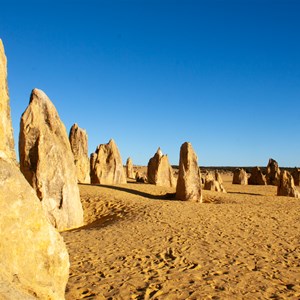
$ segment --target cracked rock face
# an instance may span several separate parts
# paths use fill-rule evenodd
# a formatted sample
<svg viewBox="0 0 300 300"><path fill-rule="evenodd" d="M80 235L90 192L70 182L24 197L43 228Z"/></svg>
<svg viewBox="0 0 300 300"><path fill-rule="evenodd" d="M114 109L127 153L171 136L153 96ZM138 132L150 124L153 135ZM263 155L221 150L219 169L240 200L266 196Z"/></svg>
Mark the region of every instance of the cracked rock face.
<svg viewBox="0 0 300 300"><path fill-rule="evenodd" d="M31 94L29 105L21 117L19 145L20 165L21 170L27 180L35 190L40 200L50 222L59 230L63 230L78 227L83 225L83 212L77 182L76 168L74 162L74 158L65 127L61 121L57 112L53 104L44 92L35 88Z"/></svg>
<svg viewBox="0 0 300 300"><path fill-rule="evenodd" d="M69 135L69 139L71 147L74 157L74 162L76 167L77 177L79 183L90 183L90 163L88 155L88 139L87 134L85 130L81 128L75 123L71 128L70 131Z"/></svg>
<svg viewBox="0 0 300 300"><path fill-rule="evenodd" d="M198 165L198 159L196 154L193 149L191 144L187 142L181 145L180 153L179 170L176 191L176 199L186 201L191 201L202 202L202 195L201 178L200 169Z"/></svg>

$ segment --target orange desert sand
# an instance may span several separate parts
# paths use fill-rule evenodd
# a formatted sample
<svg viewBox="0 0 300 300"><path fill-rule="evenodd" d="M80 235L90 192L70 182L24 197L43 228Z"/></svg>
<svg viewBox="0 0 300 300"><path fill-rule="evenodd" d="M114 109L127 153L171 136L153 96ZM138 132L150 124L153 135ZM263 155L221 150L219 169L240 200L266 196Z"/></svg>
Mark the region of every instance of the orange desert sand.
<svg viewBox="0 0 300 300"><path fill-rule="evenodd" d="M227 194L203 190L205 204L164 199L165 193L174 193L176 188L165 188L147 184L128 183L114 186L92 185L79 185L85 216L85 226L62 233L70 255L70 275L66 293L66 299L198 299L300 299L300 199L276 196L276 186L250 186L232 185L232 175L222 175Z"/></svg>

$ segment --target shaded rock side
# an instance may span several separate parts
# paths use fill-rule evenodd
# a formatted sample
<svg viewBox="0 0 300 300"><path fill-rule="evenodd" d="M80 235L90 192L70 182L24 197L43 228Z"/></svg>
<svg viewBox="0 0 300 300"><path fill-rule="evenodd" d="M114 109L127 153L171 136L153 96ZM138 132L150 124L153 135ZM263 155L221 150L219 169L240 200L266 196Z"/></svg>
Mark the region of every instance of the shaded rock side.
<svg viewBox="0 0 300 300"><path fill-rule="evenodd" d="M226 191L223 185L223 181L220 174L216 171L214 175L210 173L209 173L205 176L204 185L204 190L209 190L213 191L226 193Z"/></svg>
<svg viewBox="0 0 300 300"><path fill-rule="evenodd" d="M294 182L295 185L298 186L300 185L300 169L296 167L295 167L292 172L291 175L293 176Z"/></svg>
<svg viewBox="0 0 300 300"><path fill-rule="evenodd" d="M277 195L280 196L286 196L291 197L300 198L300 194L298 190L296 188L294 184L294 180L292 175L287 171L282 171L280 177L279 184L278 182Z"/></svg>
<svg viewBox="0 0 300 300"><path fill-rule="evenodd" d="M135 174L134 172L132 159L129 157L126 162L126 174L127 178L131 178L131 179L135 178Z"/></svg>
<svg viewBox="0 0 300 300"><path fill-rule="evenodd" d="M0 155L5 156L10 159L16 162L16 156L14 148L13 130L12 125L10 110L10 105L8 89L7 80L7 60L5 54L4 48L1 38L0 40L0 109L1 113L0 124Z"/></svg>
<svg viewBox="0 0 300 300"><path fill-rule="evenodd" d="M126 183L126 177L122 163L122 159L117 146L113 139L111 139L108 144L100 144L97 148L95 152L91 154L90 160L91 172L90 170L91 180L91 184L106 184L110 185L117 184L122 184Z"/></svg>
<svg viewBox="0 0 300 300"><path fill-rule="evenodd" d="M87 134L85 130L81 128L75 123L71 128L69 134L69 139L71 147L74 157L74 162L76 167L77 177L79 183L90 183L90 161L88 155L88 138Z"/></svg>
<svg viewBox="0 0 300 300"><path fill-rule="evenodd" d="M251 185L265 185L267 184L266 179L259 167L253 167L251 173L251 174L248 180L248 184Z"/></svg>
<svg viewBox="0 0 300 300"><path fill-rule="evenodd" d="M31 94L30 103L21 118L19 144L20 166L22 172L27 180L36 191L38 197L41 201L44 209L49 220L54 226L60 230L68 229L81 226L83 223L83 212L77 182L76 168L74 162L74 158L65 127L61 121L55 107L43 91L34 88Z"/></svg>
<svg viewBox="0 0 300 300"><path fill-rule="evenodd" d="M202 202L202 197L201 178L200 169L198 165L198 158L192 147L191 143L186 142L181 146L180 153L179 168L177 184L176 191L176 199L186 201L191 201Z"/></svg>
<svg viewBox="0 0 300 300"><path fill-rule="evenodd" d="M59 234L47 220L40 202L35 192L26 180L14 163L5 160L0 157L0 271L0 299L12 300L23 299L64 299L65 288L68 280L69 270L69 259L66 247L61 236Z"/></svg>
<svg viewBox="0 0 300 300"><path fill-rule="evenodd" d="M236 168L233 173L233 177L232 184L247 185L248 183L248 176L245 170L244 169Z"/></svg>
<svg viewBox="0 0 300 300"><path fill-rule="evenodd" d="M270 158L267 166L266 175L267 184L269 185L273 185L278 186L280 179L280 174L281 172L278 164L277 161L271 158Z"/></svg>
<svg viewBox="0 0 300 300"><path fill-rule="evenodd" d="M147 173L148 183L158 185L156 186L175 187L176 185L176 181L173 174L173 170L169 162L168 157L167 155L163 155L160 148L158 148L158 149L154 156L149 160L147 168Z"/></svg>

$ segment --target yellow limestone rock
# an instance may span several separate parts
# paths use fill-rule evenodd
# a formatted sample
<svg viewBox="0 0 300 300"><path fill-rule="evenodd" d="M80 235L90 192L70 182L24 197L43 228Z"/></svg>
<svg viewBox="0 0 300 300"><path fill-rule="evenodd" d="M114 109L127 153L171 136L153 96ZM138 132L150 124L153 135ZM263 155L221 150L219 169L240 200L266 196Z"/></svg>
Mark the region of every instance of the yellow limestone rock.
<svg viewBox="0 0 300 300"><path fill-rule="evenodd" d="M70 131L69 135L69 139L71 147L74 157L74 162L76 166L77 176L78 182L81 183L90 183L90 163L88 155L88 139L87 134L85 130L81 128L75 123L71 128Z"/></svg>
<svg viewBox="0 0 300 300"><path fill-rule="evenodd" d="M248 183L248 176L245 170L240 168L236 168L233 173L233 177L232 184L247 185Z"/></svg>
<svg viewBox="0 0 300 300"><path fill-rule="evenodd" d="M191 143L186 142L181 146L180 153L179 170L176 191L176 199L180 200L202 202L202 195L201 178L200 169L198 165L198 158L192 147Z"/></svg>
<svg viewBox="0 0 300 300"><path fill-rule="evenodd" d="M39 199L16 165L12 130L6 80L6 60L1 39L0 42L0 120L1 124L0 153L0 299L11 300L48 299L55 300L64 299L65 289L68 280L69 268L69 259L66 247L62 238L53 226L48 222Z"/></svg>
<svg viewBox="0 0 300 300"><path fill-rule="evenodd" d="M69 266L69 259L66 247L61 236L59 234L47 220L42 208L41 204L34 191L14 163L0 157L0 298L13 300L20 299L64 299L65 288L68 280Z"/></svg>
<svg viewBox="0 0 300 300"><path fill-rule="evenodd" d="M112 138L108 144L100 144L97 148L95 152L91 154L90 160L91 170L91 183L96 184L106 184L110 185L117 184L123 184L127 182L126 177L123 166L121 155L115 142Z"/></svg>
<svg viewBox="0 0 300 300"><path fill-rule="evenodd" d="M132 159L129 157L126 162L126 174L127 178L131 178L131 179L135 178L135 174L134 172Z"/></svg>
<svg viewBox="0 0 300 300"><path fill-rule="evenodd" d="M0 155L2 152L2 156L4 156L4 152L6 157L15 161L16 161L16 155L14 149L14 145L12 123L10 113L10 109L8 89L7 80L7 61L2 41L0 38L0 110L1 114L0 123Z"/></svg>
<svg viewBox="0 0 300 300"><path fill-rule="evenodd" d="M298 190L296 188L294 184L294 180L292 175L288 171L284 170L285 171L282 171L280 175L280 179L278 183L277 191L277 195L280 196L285 196L297 198L300 198L300 194Z"/></svg>
<svg viewBox="0 0 300 300"><path fill-rule="evenodd" d="M158 185L156 186L175 187L176 185L176 181L174 177L172 168L169 162L168 157L167 155L163 155L160 148L158 148L158 149L154 156L149 160L147 168L147 173L148 183Z"/></svg>
<svg viewBox="0 0 300 300"><path fill-rule="evenodd" d="M20 128L19 150L20 158L20 168L25 177L37 193L38 197L41 201L48 218L53 225L60 230L74 228L83 225L83 211L78 188L76 170L74 159L65 127L60 118L53 104L44 92L35 88L31 94L30 102L21 119Z"/></svg>

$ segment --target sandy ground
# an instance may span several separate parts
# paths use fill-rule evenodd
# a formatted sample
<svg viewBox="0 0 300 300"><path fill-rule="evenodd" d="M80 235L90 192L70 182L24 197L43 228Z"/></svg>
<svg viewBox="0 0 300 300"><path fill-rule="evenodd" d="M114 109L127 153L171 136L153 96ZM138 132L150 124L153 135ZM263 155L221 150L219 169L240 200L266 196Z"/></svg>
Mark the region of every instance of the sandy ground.
<svg viewBox="0 0 300 300"><path fill-rule="evenodd" d="M62 233L70 254L71 268L66 294L67 300L82 299L214 299L300 299L300 200L291 198L276 196L276 186L247 186L231 185L231 176L223 176L228 194L204 191L204 204L163 199L165 194L174 192L174 189L158 187L152 185L131 183L117 186L103 186L79 185L85 214L85 221L87 225L81 228Z"/></svg>

